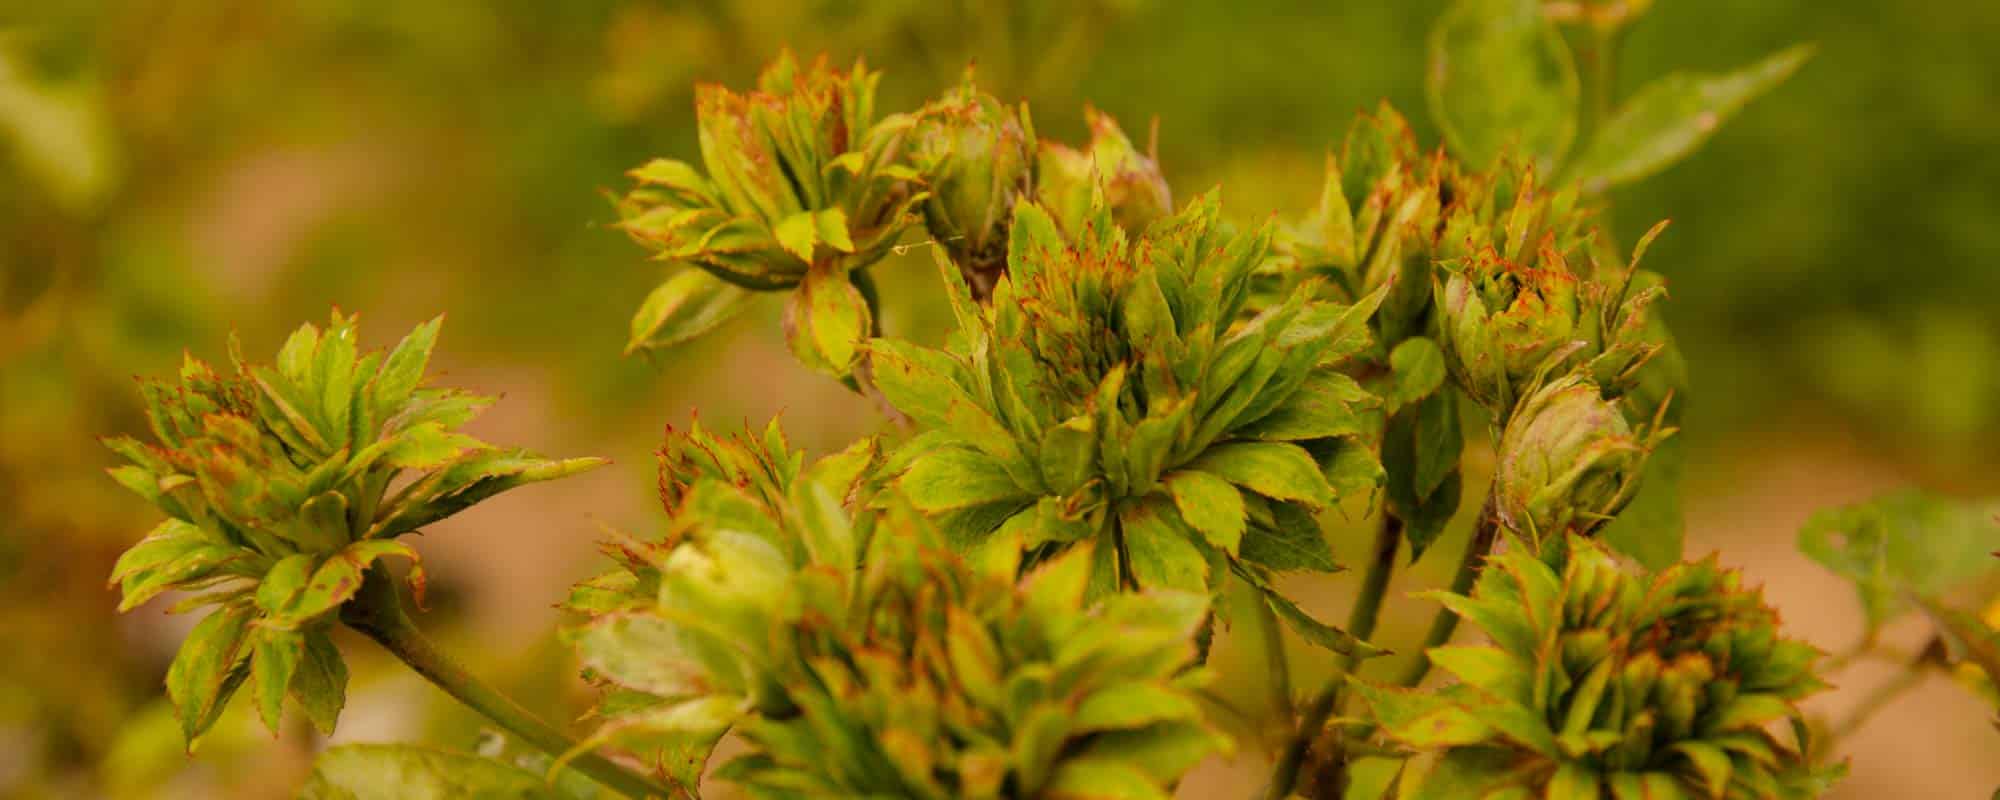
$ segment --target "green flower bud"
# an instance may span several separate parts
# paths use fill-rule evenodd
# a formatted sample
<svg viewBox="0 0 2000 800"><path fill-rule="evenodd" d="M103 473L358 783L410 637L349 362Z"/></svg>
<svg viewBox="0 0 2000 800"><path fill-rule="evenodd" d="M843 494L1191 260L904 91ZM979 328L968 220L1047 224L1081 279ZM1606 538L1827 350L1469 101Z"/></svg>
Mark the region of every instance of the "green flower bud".
<svg viewBox="0 0 2000 800"><path fill-rule="evenodd" d="M1490 408L1503 408L1511 402L1517 387L1525 385L1557 353L1573 354L1583 326L1577 281L1553 250L1543 250L1540 268L1508 262L1490 249L1451 266L1439 299L1440 342L1447 354L1447 361L1470 396Z"/></svg>
<svg viewBox="0 0 2000 800"><path fill-rule="evenodd" d="M1635 432L1616 402L1604 398L1599 386L1585 376L1573 374L1553 380L1527 397L1502 431L1498 447L1495 481L1496 512L1503 525L1539 544L1567 533L1589 534L1625 506L1637 490L1644 463L1656 443L1672 431Z"/></svg>
<svg viewBox="0 0 2000 800"><path fill-rule="evenodd" d="M1366 309L1319 302L1307 286L1259 315L1244 315L1252 270L1266 257L1270 230L1236 234L1223 225L1212 194L1132 239L1100 203L1071 240L1041 206L1026 202L1015 208L1007 269L987 305L975 304L951 265L943 265L961 326L949 349L935 350L883 338L869 344L875 380L887 400L926 432L901 449L894 463L897 485L959 543L1024 552L1031 563L1084 541L1096 542L1093 592L1148 588L1209 591L1234 574L1259 577L1267 570L1335 568L1312 514L1347 494L1373 491L1381 473L1370 446L1360 440L1380 403L1336 368L1365 343ZM1317 627L1312 635L1352 651L1361 645Z"/></svg>
<svg viewBox="0 0 2000 800"><path fill-rule="evenodd" d="M1578 207L1574 189L1551 193L1537 189L1532 170L1504 162L1491 173L1464 176L1449 188L1454 200L1445 213L1437 250L1444 274L1436 287L1440 338L1451 371L1465 392L1503 420L1538 375L1556 373L1578 364L1611 396L1620 396L1637 384L1639 369L1664 346L1665 336L1647 310L1665 291L1654 281L1635 282L1638 259L1661 228L1657 227L1641 241L1630 264L1610 268L1600 265L1586 227L1588 212ZM1587 260L1588 271L1572 270L1572 261Z"/></svg>
<svg viewBox="0 0 2000 800"><path fill-rule="evenodd" d="M233 372L224 374L189 356L178 385L154 380L141 385L156 443L116 436L105 443L133 463L112 470L113 478L159 507L169 518L120 557L110 580L122 590L121 612L168 591L207 591L175 606L174 611L216 606L184 643L169 673L168 688L190 742L212 724L245 677L250 677L263 719L275 732L286 696L294 697L319 727L330 731L344 698L345 670L327 634L337 610L356 594L372 562L392 555L416 562L417 552L396 539L505 490L590 469L601 459L544 460L519 450L496 448L457 431L492 399L421 385L441 320L426 322L388 353L358 351L355 318L335 314L325 332L308 323L287 339L274 365L246 365L232 341ZM421 593L422 570L414 569L410 578Z"/></svg>
<svg viewBox="0 0 2000 800"><path fill-rule="evenodd" d="M1018 111L975 89L969 70L964 85L920 110L912 136L911 159L931 187L923 207L929 232L959 265L977 297L987 297L1005 264L1007 232L1014 205L1032 192L1036 158L1034 133L1024 105Z"/></svg>
<svg viewBox="0 0 2000 800"><path fill-rule="evenodd" d="M772 464L800 463L767 432L762 442L688 435L668 445L677 451L720 444L735 452L673 473L692 478L673 510L673 533L666 541L627 543L624 569L581 587L573 606L593 616L570 634L590 674L610 687L594 742L629 751L693 792L716 741L732 729L748 751L712 773L758 797L1056 798L1091 795L1160 796L1200 759L1230 743L1206 723L1196 697L1208 677L1195 668L1195 636L1208 615L1206 594L1162 591L1086 601L1092 554L1087 546L1037 566L1017 587L1014 561L974 565L947 549L938 531L892 493L843 499L869 469L853 451L824 459L794 477L731 483L727 464L753 452ZM1153 753L1140 768L1107 768L1109 754Z"/></svg>
<svg viewBox="0 0 2000 800"><path fill-rule="evenodd" d="M1411 283L1418 305L1427 300L1431 233L1437 228L1438 188L1455 167L1446 159L1421 155L1406 120L1386 103L1376 113L1361 115L1350 128L1338 154L1329 154L1320 199L1311 215L1281 227L1270 271L1284 275L1280 285L1287 289L1305 280L1322 277L1337 296L1352 302L1390 284ZM1421 308L1405 308L1400 313L1409 317ZM1392 309L1410 304L1400 300L1389 303Z"/></svg>
<svg viewBox="0 0 2000 800"><path fill-rule="evenodd" d="M1385 734L1395 746L1416 751L1397 794L1411 797L1698 797L1734 800L1818 797L1845 768L1815 764L1798 700L1825 687L1814 672L1817 650L1780 635L1777 614L1735 574L1711 560L1678 564L1650 578L1627 571L1597 542L1572 536L1553 566L1521 548L1491 558L1470 597L1447 596L1447 605L1490 637L1490 644L1433 648L1427 656L1460 683L1432 692L1360 686ZM1774 723L1789 720L1790 734L1774 732Z"/></svg>
<svg viewBox="0 0 2000 800"><path fill-rule="evenodd" d="M852 368L858 344L872 329L872 312L848 276L882 259L915 218L914 209L924 198L917 172L901 162L913 119L905 114L874 120L874 92L879 76L858 63L849 71L831 70L823 58L803 72L788 51L763 72L757 90L742 95L712 84L697 88L697 115L705 174L680 161L658 159L630 173L640 185L620 200L621 227L660 260L695 265L728 282L757 291L795 288L787 330L795 353L810 366L843 377ZM635 346L645 346L658 320L644 319L634 322Z"/></svg>
<svg viewBox="0 0 2000 800"><path fill-rule="evenodd" d="M1092 108L1085 108L1086 119L1091 130L1091 142L1081 151L1056 142L1041 143L1036 191L1037 197L1069 238L1081 237L1097 201L1094 196L1100 191L1115 223L1130 233L1142 232L1149 224L1172 213L1173 205L1171 191L1157 162L1156 145L1141 154L1113 118Z"/></svg>

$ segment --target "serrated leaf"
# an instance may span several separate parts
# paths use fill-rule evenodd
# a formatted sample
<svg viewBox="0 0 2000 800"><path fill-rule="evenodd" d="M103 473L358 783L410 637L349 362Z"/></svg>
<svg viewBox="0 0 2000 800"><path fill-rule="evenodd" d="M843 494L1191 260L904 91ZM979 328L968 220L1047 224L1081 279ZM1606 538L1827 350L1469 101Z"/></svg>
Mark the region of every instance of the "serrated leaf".
<svg viewBox="0 0 2000 800"><path fill-rule="evenodd" d="M1272 499L1284 501L1297 501L1315 507L1324 506L1334 500L1332 488L1309 454L1297 445L1273 442L1232 442L1209 447L1189 467L1206 471Z"/></svg>
<svg viewBox="0 0 2000 800"><path fill-rule="evenodd" d="M972 402L952 377L958 370L952 358L944 352L918 346L900 339L877 338L870 341L868 346L874 378L877 386L891 405L925 428L934 430L949 428L951 409L954 404Z"/></svg>
<svg viewBox="0 0 2000 800"><path fill-rule="evenodd" d="M1463 443L1454 391L1439 391L1390 417L1384 431L1381 462L1384 469L1388 509L1404 522L1404 537L1411 543L1413 559L1421 555L1443 530L1458 507L1462 487L1459 464Z"/></svg>
<svg viewBox="0 0 2000 800"><path fill-rule="evenodd" d="M1753 64L1722 75L1670 74L1641 88L1608 118L1570 168L1576 182L1589 192L1646 178L1679 161L1707 141L1720 125L1753 100L1789 79L1814 52L1809 44L1786 49Z"/></svg>
<svg viewBox="0 0 2000 800"><path fill-rule="evenodd" d="M402 542L378 539L356 542L329 557L315 569L306 585L291 596L285 607L268 617L268 624L284 627L297 627L335 610L358 592L368 569L375 561L388 556L398 556L411 561L412 567L409 579L415 590L417 602L421 603L424 578L420 558L415 550Z"/></svg>
<svg viewBox="0 0 2000 800"><path fill-rule="evenodd" d="M1393 379L1393 391L1390 404L1392 410L1427 398L1441 387L1446 376L1445 362L1442 351L1434 341L1424 337L1414 337L1401 342L1390 354L1390 363Z"/></svg>
<svg viewBox="0 0 2000 800"><path fill-rule="evenodd" d="M1358 638L1339 628L1322 622L1308 614L1289 599L1268 587L1256 585L1256 590L1265 602L1285 625L1308 642L1320 647L1356 658L1366 658L1385 654L1387 651Z"/></svg>
<svg viewBox="0 0 2000 800"><path fill-rule="evenodd" d="M541 775L490 759L407 745L360 744L335 747L318 756L313 773L300 793L301 800L453 800L464 798L507 798L521 800L567 800L555 791Z"/></svg>
<svg viewBox="0 0 2000 800"><path fill-rule="evenodd" d="M918 457L897 482L914 507L927 512L936 512L984 505L1028 496L1013 481L999 463L985 454L961 447L947 447L933 450Z"/></svg>
<svg viewBox="0 0 2000 800"><path fill-rule="evenodd" d="M1165 485L1183 519L1203 535L1210 544L1232 555L1236 555L1247 524L1247 514L1241 494L1231 483L1210 473L1197 470L1181 470L1166 475Z"/></svg>
<svg viewBox="0 0 2000 800"><path fill-rule="evenodd" d="M343 659L325 630L309 630L304 633L303 655L290 683L290 694L317 730L324 734L330 734L334 731L338 717L345 704L348 675Z"/></svg>
<svg viewBox="0 0 2000 800"><path fill-rule="evenodd" d="M1368 432L1369 413L1379 402L1348 375L1328 370L1310 374L1301 386L1286 400L1260 419L1232 432L1232 436L1270 441L1289 441L1357 435Z"/></svg>
<svg viewBox="0 0 2000 800"><path fill-rule="evenodd" d="M1316 521L1310 513L1287 504L1273 505L1274 525L1252 525L1247 528L1240 547L1240 557L1246 561L1279 571L1302 570L1329 572L1339 568Z"/></svg>
<svg viewBox="0 0 2000 800"><path fill-rule="evenodd" d="M782 247L801 260L809 263L813 262L813 250L819 240L817 224L812 213L807 210L790 215L773 226L773 233Z"/></svg>
<svg viewBox="0 0 2000 800"><path fill-rule="evenodd" d="M848 222L844 210L837 207L830 207L816 212L814 218L816 238L820 241L842 253L852 253L856 251L856 246L850 235Z"/></svg>
<svg viewBox="0 0 2000 800"><path fill-rule="evenodd" d="M180 720L184 736L191 750L196 739L212 725L247 673L243 663L250 657L249 626L255 612L246 604L234 604L219 608L197 624L184 641L168 671L166 682L169 696Z"/></svg>
<svg viewBox="0 0 2000 800"><path fill-rule="evenodd" d="M863 296L841 270L816 265L807 275L787 307L786 326L787 340L794 354L806 365L841 377L848 373L873 327L872 312Z"/></svg>
<svg viewBox="0 0 2000 800"><path fill-rule="evenodd" d="M574 641L578 656L585 667L623 686L666 697L693 696L709 690L716 684L716 668L734 665L732 659L699 633L658 615L637 612L605 615L592 620L577 631Z"/></svg>
<svg viewBox="0 0 2000 800"><path fill-rule="evenodd" d="M1191 533L1168 519L1155 504L1161 501L1157 498L1127 504L1119 517L1123 539L1134 581L1143 589L1171 589L1201 591L1207 588L1208 562L1188 537Z"/></svg>
<svg viewBox="0 0 2000 800"><path fill-rule="evenodd" d="M2000 537L1999 507L1992 503L1956 503L1914 492L1900 492L1858 505L1824 511L1812 516L1799 535L1799 549L1822 566L1853 581L1871 629L1909 610L1908 598L1937 598L2000 567L1990 555Z"/></svg>
<svg viewBox="0 0 2000 800"><path fill-rule="evenodd" d="M301 632L261 627L254 631L254 646L251 665L251 681L260 716L267 728L275 735L279 732L283 703L304 654L304 636Z"/></svg>
<svg viewBox="0 0 2000 800"><path fill-rule="evenodd" d="M1540 0L1458 0L1439 17L1430 34L1426 90L1431 110L1453 154L1475 169L1491 165L1509 147L1531 159L1545 171L1559 162L1575 137L1581 90L1574 61L1559 32L1543 16Z"/></svg>
<svg viewBox="0 0 2000 800"><path fill-rule="evenodd" d="M665 348L697 338L736 317L749 307L750 291L700 269L686 269L663 282L648 295L631 321L628 340L624 352L628 355L643 349Z"/></svg>

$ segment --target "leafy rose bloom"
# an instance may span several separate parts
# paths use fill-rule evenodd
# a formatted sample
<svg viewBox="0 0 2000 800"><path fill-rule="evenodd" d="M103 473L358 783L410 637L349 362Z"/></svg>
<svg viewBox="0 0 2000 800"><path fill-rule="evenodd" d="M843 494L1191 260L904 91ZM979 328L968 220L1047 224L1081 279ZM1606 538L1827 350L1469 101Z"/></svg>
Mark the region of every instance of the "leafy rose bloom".
<svg viewBox="0 0 2000 800"><path fill-rule="evenodd" d="M1443 272L1437 290L1440 341L1449 367L1466 393L1504 419L1539 374L1556 373L1577 365L1615 396L1636 385L1640 368L1667 344L1665 335L1652 320L1647 308L1665 293L1655 280L1639 280L1638 260L1661 228L1657 227L1640 242L1631 262L1608 267L1599 263L1587 226L1589 211L1578 207L1575 190L1552 191L1536 186L1533 171L1504 162L1492 172L1467 176L1453 185L1455 200L1446 212L1436 252Z"/></svg>
<svg viewBox="0 0 2000 800"><path fill-rule="evenodd" d="M1084 110L1092 138L1083 150L1052 142L1041 143L1036 191L1037 198L1065 234L1073 238L1081 236L1098 203L1106 205L1117 225L1136 235L1155 221L1173 213L1172 194L1153 152L1140 152L1113 118L1091 107Z"/></svg>
<svg viewBox="0 0 2000 800"><path fill-rule="evenodd" d="M1494 482L1495 511L1503 526L1539 544L1569 533L1590 534L1620 510L1635 496L1648 453L1671 431L1654 425L1651 431L1635 431L1618 405L1604 397L1598 385L1581 374L1570 374L1547 383L1525 399L1500 434Z"/></svg>
<svg viewBox="0 0 2000 800"><path fill-rule="evenodd" d="M121 556L110 579L122 590L121 612L168 591L198 592L173 609L216 608L192 630L168 673L167 687L190 743L212 725L236 690L248 678L265 723L276 731L285 697L291 696L321 730L330 730L344 701L346 671L327 633L373 562L390 555L416 561L417 552L398 538L515 486L571 475L603 463L598 459L544 460L521 450L496 448L457 431L493 400L451 389L423 387L424 372L442 320L426 322L388 353L359 351L355 319L335 313L327 330L305 324L285 342L274 365L248 365L232 340L233 370L225 374L190 356L178 382L148 381L141 384L155 443L113 436L105 444L133 463L112 470L113 478L158 506L169 518ZM421 570L411 578L421 590Z"/></svg>
<svg viewBox="0 0 2000 800"><path fill-rule="evenodd" d="M975 305L951 266L944 266L960 326L951 346L940 351L880 338L870 345L877 383L890 402L923 430L891 459L899 485L917 508L935 516L951 540L972 548L1024 551L1032 564L1083 542L1094 542L1093 596L1129 589L1212 590L1232 573L1265 588L1272 570L1335 568L1313 514L1349 493L1369 493L1379 482L1380 468L1362 436L1378 402L1334 366L1366 345L1366 309L1319 302L1308 285L1259 315L1242 319L1252 269L1265 257L1270 233L1228 233L1211 195L1132 239L1100 202L1072 243L1039 205L1020 204L1013 219L1007 271L987 305ZM1358 646L1273 596L1281 611L1320 641L1351 650Z"/></svg>
<svg viewBox="0 0 2000 800"><path fill-rule="evenodd" d="M631 172L640 185L620 200L621 227L662 261L693 264L727 283L758 291L796 288L788 312L788 333L794 352L808 365L838 375L848 374L860 343L872 331L872 312L851 277L886 255L915 217L914 210L924 197L917 172L901 161L913 118L906 114L874 119L874 95L879 76L858 63L849 72L830 69L823 58L803 71L788 51L764 70L757 89L742 95L716 85L698 87L696 103L704 172L681 161L658 159ZM696 294L712 295L720 288L706 282Z"/></svg>
<svg viewBox="0 0 2000 800"><path fill-rule="evenodd" d="M610 687L595 742L631 752L693 791L717 739L733 729L748 751L713 772L758 797L1054 798L1084 796L1159 797L1202 757L1229 744L1205 723L1195 695L1208 676L1194 667L1196 633L1208 613L1205 594L1161 591L1085 600L1092 556L1086 547L1042 564L1016 586L1014 562L973 564L950 550L924 517L867 478L874 451L866 443L805 467L772 427L761 439L716 437L698 429L671 437L661 480L672 487L672 530L666 541L625 543L623 569L578 588L570 607L592 616L571 634L591 675Z"/></svg>
<svg viewBox="0 0 2000 800"><path fill-rule="evenodd" d="M951 255L978 297L986 297L1005 266L1008 227L1015 203L1032 196L1036 163L1036 141L1026 107L1010 108L973 86L969 70L963 85L921 109L911 135L910 160L931 187L923 207L927 229Z"/></svg>
<svg viewBox="0 0 2000 800"><path fill-rule="evenodd" d="M1443 602L1490 637L1490 644L1433 648L1427 657L1459 682L1432 692L1361 686L1388 741L1416 754L1397 795L1415 800L1470 797L1636 797L1741 799L1818 797L1845 769L1813 764L1798 700L1825 687L1812 670L1819 653L1807 644L1780 636L1777 613L1713 559L1679 564L1650 577L1629 573L1595 541L1572 536L1551 565L1519 547L1492 558L1471 596L1443 595ZM1781 721L1791 722L1788 736L1771 729Z"/></svg>

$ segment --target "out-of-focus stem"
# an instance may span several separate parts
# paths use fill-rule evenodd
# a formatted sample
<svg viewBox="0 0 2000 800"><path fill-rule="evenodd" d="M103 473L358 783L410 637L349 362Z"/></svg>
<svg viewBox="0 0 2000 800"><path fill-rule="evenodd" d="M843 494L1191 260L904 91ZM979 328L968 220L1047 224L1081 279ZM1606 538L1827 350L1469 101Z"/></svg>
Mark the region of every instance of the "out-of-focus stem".
<svg viewBox="0 0 2000 800"><path fill-rule="evenodd" d="M1333 673L1305 707L1293 736L1280 756L1265 794L1266 800L1282 800L1294 791L1311 746L1340 705L1348 671L1353 665L1354 658L1347 654L1335 654ZM1402 536L1402 520L1385 510L1376 538L1374 554L1366 568L1348 624L1348 632L1360 639L1371 637L1379 619L1382 601L1392 573Z"/></svg>
<svg viewBox="0 0 2000 800"><path fill-rule="evenodd" d="M561 757L575 749L575 741L475 676L425 638L408 616L394 579L379 566L369 571L358 594L341 609L341 622L371 638L431 683L517 737L554 757ZM591 752L570 759L568 766L611 789L631 798L669 797L668 788Z"/></svg>
<svg viewBox="0 0 2000 800"><path fill-rule="evenodd" d="M1498 535L1498 522L1494 498L1490 490L1475 526L1474 532L1462 557L1449 590L1455 594L1466 594L1471 590ZM1455 632L1460 618L1448 608L1439 608L1412 665L1397 682L1399 686L1412 687L1420 685L1432 667L1426 651L1447 643Z"/></svg>

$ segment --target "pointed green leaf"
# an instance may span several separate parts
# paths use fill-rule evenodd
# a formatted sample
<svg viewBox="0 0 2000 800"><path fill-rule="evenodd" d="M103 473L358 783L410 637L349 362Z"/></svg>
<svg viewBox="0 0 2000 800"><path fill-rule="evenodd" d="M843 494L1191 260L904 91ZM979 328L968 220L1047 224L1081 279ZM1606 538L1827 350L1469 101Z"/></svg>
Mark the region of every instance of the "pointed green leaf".
<svg viewBox="0 0 2000 800"><path fill-rule="evenodd" d="M275 736L278 732L282 716L282 706L304 653L304 636L301 632L259 627L252 633L255 640L251 666L251 681L262 721Z"/></svg>
<svg viewBox="0 0 2000 800"><path fill-rule="evenodd" d="M1587 191L1601 191L1611 186L1643 179L1677 162L1702 145L1720 125L1753 100L1789 79L1814 52L1809 44L1786 49L1753 64L1722 75L1671 74L1642 87L1609 118L1570 168L1575 180Z"/></svg>
<svg viewBox="0 0 2000 800"><path fill-rule="evenodd" d="M1207 588L1208 563L1201 552L1188 538L1191 533L1168 519L1156 505L1160 500L1156 498L1127 504L1120 516L1121 531L1134 580L1143 589L1175 589L1201 592Z"/></svg>
<svg viewBox="0 0 2000 800"><path fill-rule="evenodd" d="M818 241L818 226L811 212L798 212L779 221L772 231L782 247L801 260L809 263L813 262L813 250Z"/></svg>
<svg viewBox="0 0 2000 800"><path fill-rule="evenodd" d="M685 269L663 282L648 295L631 321L629 338L624 351L627 355L642 350L665 348L694 339L733 319L749 307L750 292L701 269Z"/></svg>
<svg viewBox="0 0 2000 800"><path fill-rule="evenodd" d="M1334 500L1332 488L1311 457L1304 449L1292 444L1272 442L1234 442L1209 447L1190 466L1213 474L1275 500L1297 501L1315 507L1323 506Z"/></svg>
<svg viewBox="0 0 2000 800"><path fill-rule="evenodd" d="M329 735L334 731L337 719L345 703L348 674L344 661L325 630L309 630L304 633L303 655L290 683L290 694L317 730L324 735Z"/></svg>
<svg viewBox="0 0 2000 800"><path fill-rule="evenodd" d="M1166 476L1165 484L1182 518L1205 537L1210 544L1232 555L1237 554L1246 526L1247 514L1241 494L1232 484L1212 474L1196 470L1179 470Z"/></svg>
<svg viewBox="0 0 2000 800"><path fill-rule="evenodd" d="M999 463L985 454L961 447L946 447L933 450L918 457L897 483L915 507L926 512L936 512L976 506L1027 496L1013 481Z"/></svg>
<svg viewBox="0 0 2000 800"><path fill-rule="evenodd" d="M243 663L250 657L249 625L255 611L245 603L220 607L197 624L184 641L167 674L167 689L181 722L183 732L191 750L196 739L212 725L240 683L248 675Z"/></svg>

